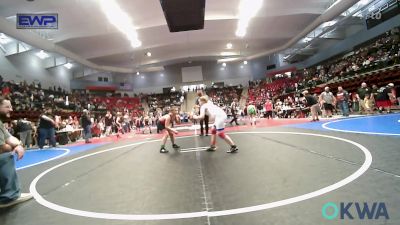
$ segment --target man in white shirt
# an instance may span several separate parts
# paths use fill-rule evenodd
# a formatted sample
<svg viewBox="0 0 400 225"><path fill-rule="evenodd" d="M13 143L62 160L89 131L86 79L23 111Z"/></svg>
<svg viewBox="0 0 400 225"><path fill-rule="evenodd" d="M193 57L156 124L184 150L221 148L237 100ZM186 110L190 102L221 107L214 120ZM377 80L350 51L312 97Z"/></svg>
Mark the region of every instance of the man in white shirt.
<svg viewBox="0 0 400 225"><path fill-rule="evenodd" d="M325 91L320 94L319 100L321 104L322 104L325 111L325 115L328 117L332 117L332 112L334 109L336 105L336 99L332 93L331 91L330 93L329 87L325 87Z"/></svg>
<svg viewBox="0 0 400 225"><path fill-rule="evenodd" d="M230 147L230 149L226 152L229 153L233 153L237 151L238 151L238 149L235 144L229 136L224 133L225 123L226 118L227 120L227 116L225 112L219 107L215 105L210 101L208 101L207 97L203 96L199 98L200 110L200 115L198 116L194 115L193 118L197 120L202 119L206 116L209 116L210 120L214 121L211 132L212 133L211 138L211 144L210 148L207 149L207 151L215 151L216 149L216 136L218 133L218 136L226 141L226 142Z"/></svg>

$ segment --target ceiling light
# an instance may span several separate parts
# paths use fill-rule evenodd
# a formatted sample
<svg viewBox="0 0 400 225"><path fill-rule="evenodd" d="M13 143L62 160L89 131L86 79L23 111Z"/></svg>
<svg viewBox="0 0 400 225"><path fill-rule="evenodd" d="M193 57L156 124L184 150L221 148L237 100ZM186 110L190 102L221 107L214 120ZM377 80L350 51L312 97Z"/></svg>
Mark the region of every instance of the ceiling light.
<svg viewBox="0 0 400 225"><path fill-rule="evenodd" d="M221 64L223 65L221 66L226 67L226 63L225 62Z"/></svg>
<svg viewBox="0 0 400 225"><path fill-rule="evenodd" d="M239 4L239 18L236 32L236 36L240 37L244 37L246 35L246 31L250 21L257 13L261 7L262 5L263 0L241 0Z"/></svg>
<svg viewBox="0 0 400 225"><path fill-rule="evenodd" d="M232 43L229 43L226 45L227 49L232 49L233 45Z"/></svg>
<svg viewBox="0 0 400 225"><path fill-rule="evenodd" d="M164 74L162 73L159 75L162 77L164 77Z"/></svg>
<svg viewBox="0 0 400 225"><path fill-rule="evenodd" d="M40 59L44 59L49 57L49 55L45 52L42 50L40 52L36 53L36 57L37 55Z"/></svg>
<svg viewBox="0 0 400 225"><path fill-rule="evenodd" d="M140 71L139 73L137 70L136 75L140 75Z"/></svg>
<svg viewBox="0 0 400 225"><path fill-rule="evenodd" d="M238 29L235 34L236 34L236 36L240 37L244 37L246 34L246 29L245 28L241 28L239 29L238 27Z"/></svg>
<svg viewBox="0 0 400 225"><path fill-rule="evenodd" d="M304 42L308 42L312 40L314 38L309 37L305 37L302 41Z"/></svg>
<svg viewBox="0 0 400 225"><path fill-rule="evenodd" d="M151 57L152 53L151 52L147 52L146 55L147 57Z"/></svg>
<svg viewBox="0 0 400 225"><path fill-rule="evenodd" d="M238 55L238 53L234 52L221 52L220 55L223 56L229 56Z"/></svg>
<svg viewBox="0 0 400 225"><path fill-rule="evenodd" d="M218 63L229 62L240 61L241 59L242 58L234 57L231 57L229 58L218 59L217 62Z"/></svg>
<svg viewBox="0 0 400 225"><path fill-rule="evenodd" d="M127 37L130 42L131 42L131 46L134 48L141 46L142 44L138 37L136 30L136 29L127 13L124 12L116 2L115 0L100 0L100 4L103 11L111 24L112 24Z"/></svg>
<svg viewBox="0 0 400 225"><path fill-rule="evenodd" d="M248 63L246 60L242 63L245 65L249 64Z"/></svg>
<svg viewBox="0 0 400 225"><path fill-rule="evenodd" d="M359 4L363 6L368 4L370 1L371 0L360 0L359 3Z"/></svg>
<svg viewBox="0 0 400 225"><path fill-rule="evenodd" d="M0 33L0 44L7 44L13 41L11 40L13 39L11 39L4 34L5 33Z"/></svg>
<svg viewBox="0 0 400 225"><path fill-rule="evenodd" d="M325 22L320 26L323 28L332 26L338 22L334 20L326 22Z"/></svg>
<svg viewBox="0 0 400 225"><path fill-rule="evenodd" d="M73 66L73 64L72 64L68 62L69 63L64 64L64 67L68 68L66 69L71 69Z"/></svg>

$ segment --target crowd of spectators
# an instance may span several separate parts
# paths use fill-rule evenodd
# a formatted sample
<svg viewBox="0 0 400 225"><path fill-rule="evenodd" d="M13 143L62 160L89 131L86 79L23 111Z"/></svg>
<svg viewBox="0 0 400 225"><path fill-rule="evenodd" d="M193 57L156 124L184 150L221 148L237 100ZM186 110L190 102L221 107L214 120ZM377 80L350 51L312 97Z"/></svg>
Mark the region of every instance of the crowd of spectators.
<svg viewBox="0 0 400 225"><path fill-rule="evenodd" d="M0 87L2 96L11 100L13 111L11 115L11 121L6 121L5 125L11 134L15 135L23 140L26 147L37 146L41 147L38 142L49 135L46 130L42 130L39 127L49 121L54 124L50 126L55 129L55 133L68 132L68 141L75 141L81 137L82 129L87 124L82 124L81 115L85 110L90 111L91 126L93 134L99 136L104 133L105 114L108 109L112 115L112 124L114 129L118 134L118 125L126 122L128 117L133 119L140 118L143 114L140 98L114 95L108 96L101 96L89 94L85 91L79 91L68 92L60 87L53 86L46 89L42 88L40 81L29 84L25 81L17 83L12 80L5 82L0 75ZM41 121L45 116L48 120ZM45 112L51 112L48 116Z"/></svg>
<svg viewBox="0 0 400 225"><path fill-rule="evenodd" d="M317 85L353 76L357 74L368 72L374 70L391 66L400 63L400 37L399 28L397 27L375 39L372 40L351 52L340 57L329 60L320 65L305 69L296 73L296 76L303 78L298 83L299 89L315 87Z"/></svg>
<svg viewBox="0 0 400 225"><path fill-rule="evenodd" d="M213 103L222 107L229 107L235 99L239 101L242 95L243 87L240 85L237 86L219 87L214 87L208 88L207 87L206 92L209 98L212 99Z"/></svg>
<svg viewBox="0 0 400 225"><path fill-rule="evenodd" d="M105 112L106 110L121 111L126 109L135 110L141 109L140 98L138 97L130 97L112 96L108 97L89 94L85 91L76 91L68 92L61 88L56 86L46 89L42 88L40 82L36 83L34 82L29 84L25 81L16 84L13 80L4 82L0 75L1 84L0 84L2 95L11 100L15 112L29 112L28 117L32 115L37 116L34 112L41 112L48 106L52 107L53 111L63 113L76 112L80 113L85 109L97 112Z"/></svg>
<svg viewBox="0 0 400 225"><path fill-rule="evenodd" d="M173 106L180 108L185 99L186 94L183 92L177 91L173 91L175 92L157 94L153 94L147 95L144 97L148 104L150 109L148 110L151 112L155 112L158 110L156 109L166 110L166 108Z"/></svg>
<svg viewBox="0 0 400 225"><path fill-rule="evenodd" d="M249 97L246 103L253 103L260 111L265 110L265 104L269 98L273 103L275 114L280 117L301 117L305 114L301 110L305 107L300 97L302 91L320 86L328 86L331 82L340 81L353 76L382 68L386 68L400 63L400 39L399 28L395 28L377 38L372 40L351 52L341 57L334 58L322 63L321 65L315 66L298 71L286 74L280 74L263 81L249 81ZM359 112L361 101L364 101L364 96L358 96L358 90L349 90L348 110L350 112ZM375 94L367 95L368 100L371 110L382 111L382 107L376 106L374 99L378 98L378 90L387 90L386 84L378 89L377 85L373 85ZM391 94L387 95L392 98L392 104L396 104L396 92L393 86L387 92ZM320 96L315 96L321 102ZM342 91L332 90L336 93ZM343 107L337 107L342 109L343 112ZM348 115L347 111L344 115ZM334 108L336 111L336 104Z"/></svg>

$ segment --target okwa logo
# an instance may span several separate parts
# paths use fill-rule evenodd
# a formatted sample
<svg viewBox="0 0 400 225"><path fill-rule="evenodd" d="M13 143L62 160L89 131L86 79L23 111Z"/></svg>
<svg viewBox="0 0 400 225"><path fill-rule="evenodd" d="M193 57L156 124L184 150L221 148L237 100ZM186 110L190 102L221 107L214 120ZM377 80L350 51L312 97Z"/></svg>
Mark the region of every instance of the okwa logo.
<svg viewBox="0 0 400 225"><path fill-rule="evenodd" d="M352 220L355 219L365 220L366 219L373 220L384 219L388 220L390 218L386 207L385 203L381 202L374 202L371 204L364 202L365 203L354 202L350 202L346 203L342 202L338 205L332 202L327 202L322 208L322 215L324 219L331 220L336 219L339 215L339 219L343 220L348 219Z"/></svg>

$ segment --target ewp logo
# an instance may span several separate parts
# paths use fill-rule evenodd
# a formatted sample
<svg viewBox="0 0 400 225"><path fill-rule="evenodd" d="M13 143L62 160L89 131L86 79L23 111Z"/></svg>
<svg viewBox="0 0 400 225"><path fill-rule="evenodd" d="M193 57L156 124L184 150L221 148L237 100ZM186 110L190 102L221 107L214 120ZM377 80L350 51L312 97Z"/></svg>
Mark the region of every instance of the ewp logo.
<svg viewBox="0 0 400 225"><path fill-rule="evenodd" d="M322 217L328 220L332 220L336 218L340 215L340 219L348 219L353 220L356 215L360 220L369 219L373 219L377 220L382 218L385 219L389 219L389 215L385 203L379 202L380 203L374 202L372 206L367 203L357 203L359 202L340 203L340 210L336 203L331 202L327 202L322 208ZM351 208L355 208L355 210L351 210Z"/></svg>
<svg viewBox="0 0 400 225"><path fill-rule="evenodd" d="M17 14L17 29L58 29L58 14Z"/></svg>
<svg viewBox="0 0 400 225"><path fill-rule="evenodd" d="M366 15L366 17L367 21L369 19L379 20L382 18L382 14L383 13L379 12L374 13L376 12L372 12Z"/></svg>

